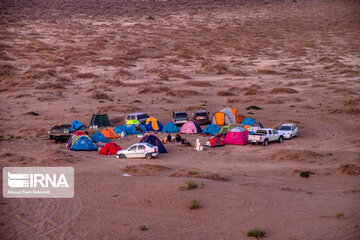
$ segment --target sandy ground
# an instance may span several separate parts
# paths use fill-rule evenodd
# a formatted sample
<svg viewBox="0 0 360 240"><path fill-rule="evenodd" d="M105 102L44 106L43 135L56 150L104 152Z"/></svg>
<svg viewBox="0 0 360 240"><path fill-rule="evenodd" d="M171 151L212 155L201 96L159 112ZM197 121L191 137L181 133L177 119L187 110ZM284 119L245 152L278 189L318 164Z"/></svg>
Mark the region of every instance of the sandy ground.
<svg viewBox="0 0 360 240"><path fill-rule="evenodd" d="M267 231L265 239L360 239L360 157L359 124L360 102L360 6L359 1L136 1L43 1L1 1L0 48L1 166L71 166L75 168L75 197L71 199L0 199L0 239L247 239L246 232L256 226ZM166 144L168 152L155 159L118 160L113 156L100 156L95 152L73 152L47 139L47 132L54 124L71 122L75 118L88 125L92 115L100 108L107 112L113 125L122 124L126 114L132 112L147 112L165 123L171 121L171 111L205 109L213 113L226 106L233 106L243 115L252 117L271 128L286 122L296 123L301 131L297 139L267 146L231 146L199 152L173 144ZM114 140L124 149L139 140L133 136L126 140ZM200 187L188 191L180 189L190 178ZM185 137L193 142L198 138L204 143L209 138L198 135ZM314 171L310 178L300 178L299 171ZM200 202L200 209L189 210L191 200ZM245 110L250 105L260 106L263 110ZM139 230L140 225L147 225L148 231ZM123 178L124 171L132 176ZM38 112L38 117L26 113ZM336 217L341 212L344 218Z"/></svg>

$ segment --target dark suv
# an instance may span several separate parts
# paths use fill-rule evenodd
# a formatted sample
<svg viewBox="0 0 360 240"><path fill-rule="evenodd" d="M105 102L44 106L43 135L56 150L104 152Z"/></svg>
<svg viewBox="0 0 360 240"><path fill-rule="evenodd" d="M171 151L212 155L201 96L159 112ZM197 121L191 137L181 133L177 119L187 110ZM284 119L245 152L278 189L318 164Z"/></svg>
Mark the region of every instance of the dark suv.
<svg viewBox="0 0 360 240"><path fill-rule="evenodd" d="M201 111L195 111L197 112L193 113L193 117L194 121L198 123L199 124L209 124L210 120L209 119L209 112L208 112L204 110L199 110Z"/></svg>

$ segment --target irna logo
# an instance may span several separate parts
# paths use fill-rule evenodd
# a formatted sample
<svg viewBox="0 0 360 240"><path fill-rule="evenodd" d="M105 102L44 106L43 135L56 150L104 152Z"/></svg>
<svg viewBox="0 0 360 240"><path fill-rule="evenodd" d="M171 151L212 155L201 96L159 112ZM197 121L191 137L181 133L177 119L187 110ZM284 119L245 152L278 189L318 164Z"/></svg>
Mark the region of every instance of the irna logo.
<svg viewBox="0 0 360 240"><path fill-rule="evenodd" d="M51 187L57 188L62 187L69 187L69 185L64 174L16 174L8 172L8 186L14 188L34 188L41 187L46 188L50 186Z"/></svg>

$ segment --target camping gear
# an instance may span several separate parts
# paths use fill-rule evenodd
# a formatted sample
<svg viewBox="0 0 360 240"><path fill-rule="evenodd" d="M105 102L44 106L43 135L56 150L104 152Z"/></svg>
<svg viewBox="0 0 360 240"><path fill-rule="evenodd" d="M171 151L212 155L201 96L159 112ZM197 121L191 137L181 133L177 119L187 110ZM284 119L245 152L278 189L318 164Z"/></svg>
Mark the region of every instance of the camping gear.
<svg viewBox="0 0 360 240"><path fill-rule="evenodd" d="M238 111L236 109L229 107L222 109L217 112L213 115L211 123L219 126L226 125L234 125L241 122L242 120L242 118Z"/></svg>
<svg viewBox="0 0 360 240"><path fill-rule="evenodd" d="M93 128L106 127L111 126L109 119L107 114L100 109L96 114L93 114L90 124L90 127Z"/></svg>
<svg viewBox="0 0 360 240"><path fill-rule="evenodd" d="M163 125L155 118L154 117L150 117L146 119L144 126L146 129L146 131L161 131L163 129Z"/></svg>
<svg viewBox="0 0 360 240"><path fill-rule="evenodd" d="M195 122L193 121L189 121L187 122L181 127L180 131L181 133L190 134L201 133L202 131L201 127Z"/></svg>
<svg viewBox="0 0 360 240"><path fill-rule="evenodd" d="M202 133L205 134L217 135L221 129L220 127L214 124L211 124L209 125L204 129Z"/></svg>
<svg viewBox="0 0 360 240"><path fill-rule="evenodd" d="M196 139L195 145L194 148L196 151L202 151L203 149L203 145L202 147L199 139Z"/></svg>
<svg viewBox="0 0 360 240"><path fill-rule="evenodd" d="M229 131L234 127L230 126L226 125L228 126L224 126L218 133L218 135L219 135L223 137L225 137Z"/></svg>
<svg viewBox="0 0 360 240"><path fill-rule="evenodd" d="M79 151L88 151L97 150L97 148L95 145L87 135L83 135L81 136L76 136L75 139L76 139L73 143L70 149L72 150Z"/></svg>
<svg viewBox="0 0 360 240"><path fill-rule="evenodd" d="M101 132L105 137L110 139L117 138L119 137L115 131L110 127L108 127L104 129Z"/></svg>
<svg viewBox="0 0 360 240"><path fill-rule="evenodd" d="M148 136L144 136L139 142L140 143L148 143L154 146L157 146L159 151L159 153L167 153L167 151L165 147L161 141L160 139L153 135L146 135Z"/></svg>
<svg viewBox="0 0 360 240"><path fill-rule="evenodd" d="M174 123L170 122L168 123L163 127L162 132L163 133L176 133L180 131L179 129Z"/></svg>
<svg viewBox="0 0 360 240"><path fill-rule="evenodd" d="M225 135L224 142L226 144L241 145L245 145L249 143L248 139L249 133L245 128L240 127L236 127L232 129Z"/></svg>
<svg viewBox="0 0 360 240"><path fill-rule="evenodd" d="M67 143L66 147L71 147L72 144L75 137L77 136L88 135L83 131L79 130L79 131L74 132L70 137Z"/></svg>
<svg viewBox="0 0 360 240"><path fill-rule="evenodd" d="M135 119L133 119L128 121L127 120L126 125L137 125L141 123Z"/></svg>
<svg viewBox="0 0 360 240"><path fill-rule="evenodd" d="M225 145L223 141L222 141L220 137L216 136L212 136L205 144L205 146L214 147L214 148L216 147L220 147Z"/></svg>
<svg viewBox="0 0 360 240"><path fill-rule="evenodd" d="M122 150L122 148L116 144L111 142L103 146L99 152L99 154L106 155L114 155L120 150Z"/></svg>
<svg viewBox="0 0 360 240"><path fill-rule="evenodd" d="M80 121L76 120L75 120L73 121L72 121L70 129L71 132L74 132L78 130L85 129L85 125L83 125Z"/></svg>
<svg viewBox="0 0 360 240"><path fill-rule="evenodd" d="M240 123L243 125L248 125L253 126L256 122L254 119L250 118L246 118Z"/></svg>
<svg viewBox="0 0 360 240"><path fill-rule="evenodd" d="M249 131L251 131L249 130L253 127L249 125L246 125L242 127L244 128Z"/></svg>
<svg viewBox="0 0 360 240"><path fill-rule="evenodd" d="M146 131L145 127L141 124L135 125L136 124L132 124L128 125L124 125L124 129L125 129L128 135L137 135L145 133Z"/></svg>
<svg viewBox="0 0 360 240"><path fill-rule="evenodd" d="M126 127L119 125L120 126L115 126L117 127L113 128L117 135L118 134L119 136L123 136L124 137L128 135L128 133L126 129Z"/></svg>
<svg viewBox="0 0 360 240"><path fill-rule="evenodd" d="M94 143L101 142L106 142L104 143L110 142L103 134L102 132L98 132L94 133L91 137L91 139Z"/></svg>

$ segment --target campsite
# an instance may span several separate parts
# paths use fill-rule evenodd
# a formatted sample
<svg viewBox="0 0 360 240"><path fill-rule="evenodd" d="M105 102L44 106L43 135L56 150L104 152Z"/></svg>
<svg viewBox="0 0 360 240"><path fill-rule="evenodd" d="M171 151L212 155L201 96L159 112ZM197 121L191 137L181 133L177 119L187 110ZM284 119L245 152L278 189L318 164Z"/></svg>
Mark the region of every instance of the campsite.
<svg viewBox="0 0 360 240"><path fill-rule="evenodd" d="M257 239L360 240L360 156L359 151L360 77L360 2L350 0L322 0L316 1L294 0L190 0L139 1L135 0L52 0L2 0L0 4L0 145L1 181L3 188L7 180L4 167L68 167L74 169L74 196L63 198L0 198L0 239L137 239L204 239L208 240ZM264 147L265 136L273 137ZM184 121L184 112L188 113L188 121ZM196 116L200 124L194 122Z"/></svg>

